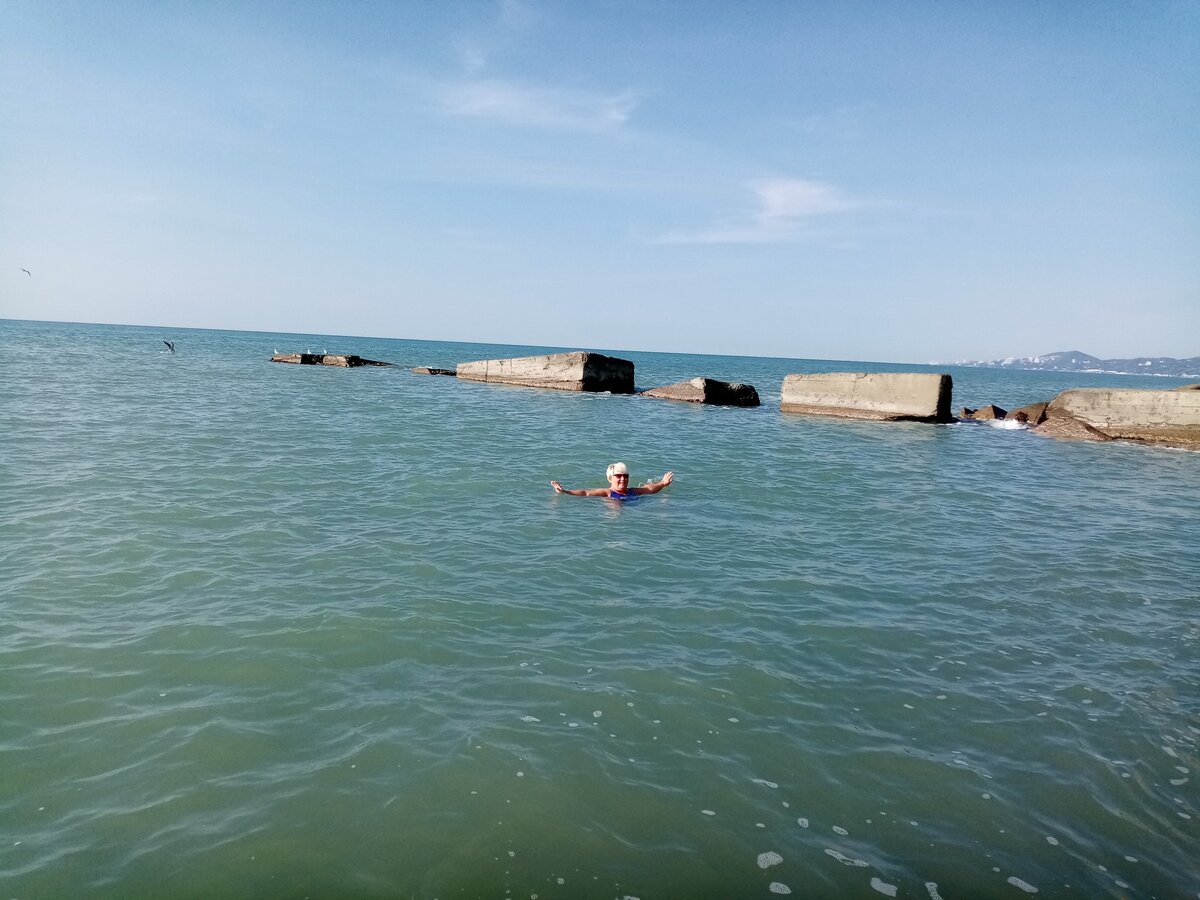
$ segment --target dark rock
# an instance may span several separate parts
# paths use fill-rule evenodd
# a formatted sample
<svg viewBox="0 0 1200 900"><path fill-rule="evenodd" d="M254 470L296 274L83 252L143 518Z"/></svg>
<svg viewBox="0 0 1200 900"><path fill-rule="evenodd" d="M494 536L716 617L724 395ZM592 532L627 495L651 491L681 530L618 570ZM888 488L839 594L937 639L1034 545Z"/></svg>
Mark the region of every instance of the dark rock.
<svg viewBox="0 0 1200 900"><path fill-rule="evenodd" d="M977 409L962 407L959 412L958 418L963 419L973 419Z"/></svg>
<svg viewBox="0 0 1200 900"><path fill-rule="evenodd" d="M697 377L687 381L642 392L643 396L705 404L750 407L758 406L760 402L757 391L752 385L737 383L729 383L703 377Z"/></svg>
<svg viewBox="0 0 1200 900"><path fill-rule="evenodd" d="M972 418L978 421L1001 420L1005 419L1007 414L1005 410L994 405L988 405L976 410Z"/></svg>
<svg viewBox="0 0 1200 900"><path fill-rule="evenodd" d="M426 375L432 375L449 376L453 377L457 374L455 369L447 369L441 368L420 366L411 368L411 372L415 374Z"/></svg>
<svg viewBox="0 0 1200 900"><path fill-rule="evenodd" d="M1018 416L1025 416L1023 418L1016 419L1032 426L1040 425L1046 418L1047 414L1048 402L1039 402L1024 406L1008 414L1007 418L1015 418Z"/></svg>

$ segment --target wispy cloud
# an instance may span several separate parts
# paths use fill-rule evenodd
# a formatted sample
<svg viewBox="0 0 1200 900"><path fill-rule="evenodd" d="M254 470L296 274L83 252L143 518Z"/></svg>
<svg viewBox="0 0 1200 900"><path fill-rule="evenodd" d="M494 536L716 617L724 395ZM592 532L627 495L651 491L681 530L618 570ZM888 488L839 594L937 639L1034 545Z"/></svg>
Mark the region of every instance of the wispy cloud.
<svg viewBox="0 0 1200 900"><path fill-rule="evenodd" d="M461 78L444 82L437 88L437 100L443 112L451 115L489 120L512 125L549 129L599 133L618 130L626 124L637 103L637 96L631 92L603 93L518 82L498 74L493 56L512 56L526 46L541 20L537 9L525 0L498 0L495 18L479 30L459 38L455 46L462 70Z"/></svg>
<svg viewBox="0 0 1200 900"><path fill-rule="evenodd" d="M496 79L480 79L442 86L439 98L445 111L454 115L487 119L515 125L533 126L550 129L602 132L617 130L625 124L636 105L636 97L627 93L608 95L562 89L533 87Z"/></svg>
<svg viewBox="0 0 1200 900"><path fill-rule="evenodd" d="M747 187L755 196L756 208L740 220L726 225L717 225L694 232L670 232L658 238L657 243L673 244L780 243L811 236L814 221L862 208L866 204L843 193L839 188L823 182L799 179L767 179L749 183Z"/></svg>
<svg viewBox="0 0 1200 900"><path fill-rule="evenodd" d="M760 225L767 228L784 227L796 221L816 216L842 212L856 208L861 204L847 197L836 187L820 182L795 179L777 179L752 183L751 188L758 196L761 206L757 216Z"/></svg>

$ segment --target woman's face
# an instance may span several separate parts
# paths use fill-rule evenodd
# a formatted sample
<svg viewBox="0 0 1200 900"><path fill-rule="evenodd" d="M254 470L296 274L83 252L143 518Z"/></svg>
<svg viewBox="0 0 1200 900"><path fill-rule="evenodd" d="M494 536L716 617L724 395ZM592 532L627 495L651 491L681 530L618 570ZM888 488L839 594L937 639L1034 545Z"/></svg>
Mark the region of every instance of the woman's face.
<svg viewBox="0 0 1200 900"><path fill-rule="evenodd" d="M629 475L626 473L616 473L609 477L609 482L612 489L622 493L626 492L629 486Z"/></svg>

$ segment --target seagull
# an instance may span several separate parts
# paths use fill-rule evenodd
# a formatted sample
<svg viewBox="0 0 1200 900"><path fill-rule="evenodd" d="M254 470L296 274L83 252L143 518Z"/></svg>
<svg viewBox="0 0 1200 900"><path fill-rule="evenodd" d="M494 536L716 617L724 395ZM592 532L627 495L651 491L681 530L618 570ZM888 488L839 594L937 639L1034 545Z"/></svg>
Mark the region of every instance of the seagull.
<svg viewBox="0 0 1200 900"><path fill-rule="evenodd" d="M168 348L171 352L175 352L175 346L173 342L169 341L163 340L163 342Z"/></svg>
<svg viewBox="0 0 1200 900"><path fill-rule="evenodd" d="M27 276L31 277L31 273L28 269L22 268L21 267L21 271L23 271Z"/></svg>

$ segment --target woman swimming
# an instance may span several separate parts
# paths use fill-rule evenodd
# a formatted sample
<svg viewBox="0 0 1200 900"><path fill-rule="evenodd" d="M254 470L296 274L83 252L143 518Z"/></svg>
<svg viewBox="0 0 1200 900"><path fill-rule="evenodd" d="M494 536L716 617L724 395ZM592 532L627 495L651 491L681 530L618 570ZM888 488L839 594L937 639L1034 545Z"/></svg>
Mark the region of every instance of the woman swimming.
<svg viewBox="0 0 1200 900"><path fill-rule="evenodd" d="M661 480L630 488L628 468L622 461L607 466L606 477L609 483L609 488L578 489L574 490L564 488L557 480L549 482L556 493L562 493L574 496L601 497L617 500L628 500L638 496L657 493L673 482L673 472L669 471L664 474Z"/></svg>

